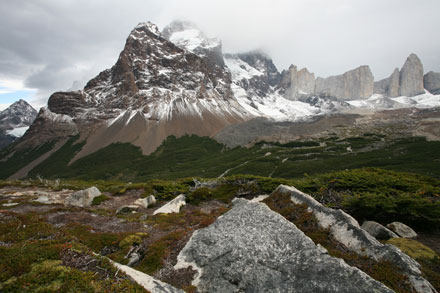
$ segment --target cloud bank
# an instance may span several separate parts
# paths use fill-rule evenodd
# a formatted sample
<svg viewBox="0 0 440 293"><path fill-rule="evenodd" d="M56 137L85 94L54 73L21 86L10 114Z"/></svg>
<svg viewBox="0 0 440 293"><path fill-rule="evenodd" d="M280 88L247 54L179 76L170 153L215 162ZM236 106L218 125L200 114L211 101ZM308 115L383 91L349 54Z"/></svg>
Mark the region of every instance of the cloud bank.
<svg viewBox="0 0 440 293"><path fill-rule="evenodd" d="M286 69L291 63L306 68L322 77L339 74L363 64L370 65L376 80L386 77L397 67L401 66L409 54L414 52L421 58L426 72L430 70L440 71L440 40L438 36L440 1L436 0L413 1L409 0L368 1L358 0L233 0L184 0L129 0L125 1L111 0L0 0L0 82L20 81L25 89L37 89L34 103L43 105L51 93L58 90L66 90L84 83L101 71L112 66L116 61L130 31L137 23L149 20L163 27L175 19L183 19L195 22L207 35L221 38L225 52L236 52L262 49L272 57L279 70Z"/></svg>

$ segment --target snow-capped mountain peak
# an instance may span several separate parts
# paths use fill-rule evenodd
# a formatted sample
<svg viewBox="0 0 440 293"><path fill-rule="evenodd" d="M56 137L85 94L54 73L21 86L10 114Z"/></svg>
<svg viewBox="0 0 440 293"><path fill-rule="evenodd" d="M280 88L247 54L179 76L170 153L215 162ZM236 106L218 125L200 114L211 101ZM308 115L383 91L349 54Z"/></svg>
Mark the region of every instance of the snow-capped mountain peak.
<svg viewBox="0 0 440 293"><path fill-rule="evenodd" d="M137 25L134 29L135 30L141 29L144 28L148 29L151 32L159 36L161 35L160 31L157 26L149 21L147 22L142 22Z"/></svg>
<svg viewBox="0 0 440 293"><path fill-rule="evenodd" d="M164 28L162 34L165 38L179 47L186 50L199 55L206 55L206 51L214 50L216 48L221 47L221 43L219 39L215 38L210 38L205 35L196 25L190 22L186 21L174 21L169 25Z"/></svg>
<svg viewBox="0 0 440 293"><path fill-rule="evenodd" d="M10 129L18 127L29 126L34 120L38 112L29 104L25 100L20 99L20 100L14 103L4 110L0 112L0 122L2 126L8 125Z"/></svg>

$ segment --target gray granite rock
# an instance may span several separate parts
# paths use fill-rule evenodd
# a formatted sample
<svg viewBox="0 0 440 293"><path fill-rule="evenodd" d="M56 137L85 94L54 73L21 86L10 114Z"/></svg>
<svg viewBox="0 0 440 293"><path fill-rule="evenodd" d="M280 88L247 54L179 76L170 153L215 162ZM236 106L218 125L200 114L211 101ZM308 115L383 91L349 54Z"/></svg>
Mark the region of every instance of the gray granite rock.
<svg viewBox="0 0 440 293"><path fill-rule="evenodd" d="M423 74L423 66L419 58L415 54L411 54L407 59L400 72L400 80L399 95L402 96L412 97L424 93Z"/></svg>
<svg viewBox="0 0 440 293"><path fill-rule="evenodd" d="M87 207L91 206L92 203L94 198L100 195L101 195L101 193L98 188L97 188L93 186L84 190L78 191L72 194L66 200L66 204L81 207Z"/></svg>
<svg viewBox="0 0 440 293"><path fill-rule="evenodd" d="M121 206L121 207L117 209L116 214L127 214L132 213L138 211L139 207L138 205L129 205L125 206Z"/></svg>
<svg viewBox="0 0 440 293"><path fill-rule="evenodd" d="M424 86L426 90L433 94L440 94L440 74L439 72L435 72L431 71L424 75Z"/></svg>
<svg viewBox="0 0 440 293"><path fill-rule="evenodd" d="M133 202L133 205L136 205L145 208L152 207L156 202L156 197L155 199L154 195L150 195L145 198L140 198Z"/></svg>
<svg viewBox="0 0 440 293"><path fill-rule="evenodd" d="M179 213L182 206L186 205L186 200L185 202L186 197L184 194L180 194L175 198L153 212L153 215L160 214Z"/></svg>
<svg viewBox="0 0 440 293"><path fill-rule="evenodd" d="M374 221L364 221L361 227L363 229L369 233L371 235L377 239L382 240L387 240L391 238L398 238L399 236L389 229L378 223Z"/></svg>
<svg viewBox="0 0 440 293"><path fill-rule="evenodd" d="M387 227L399 235L400 237L405 238L412 238L417 237L417 234L413 229L406 225L400 222L395 222L388 224Z"/></svg>
<svg viewBox="0 0 440 293"><path fill-rule="evenodd" d="M373 94L374 90L374 78L369 66L362 66L347 72L341 75L328 77L329 78L316 78L315 93L316 95L334 97L340 100L349 100L367 98Z"/></svg>
<svg viewBox="0 0 440 293"><path fill-rule="evenodd" d="M291 65L288 71L283 74L282 86L286 88L285 95L287 99L293 100L297 100L298 98L306 96L314 93L315 89L315 77L314 73L310 73L306 67L298 71L297 66Z"/></svg>
<svg viewBox="0 0 440 293"><path fill-rule="evenodd" d="M199 292L393 292L363 272L346 264L343 260L329 256L325 249L316 244L293 224L277 213L269 209L265 204L248 201L244 199L235 199L233 208L209 227L196 231L179 255L176 269L192 266L198 273L193 283L198 288Z"/></svg>
<svg viewBox="0 0 440 293"><path fill-rule="evenodd" d="M316 217L320 226L325 229L328 229L333 237L349 249L361 255L365 255L377 260L386 260L398 266L408 277L416 292L421 293L437 292L427 280L423 278L420 268L420 264L394 246L387 244L383 244L377 240L367 232L361 228L356 220L342 210L335 210L324 206L317 201L312 197L290 186L281 185L273 192L286 194L290 196L292 201L297 204L306 204L308 208Z"/></svg>
<svg viewBox="0 0 440 293"><path fill-rule="evenodd" d="M374 83L374 93L377 94L381 94L387 97L398 97L399 95L399 85L400 73L398 68L396 68L391 75L387 78L386 78Z"/></svg>

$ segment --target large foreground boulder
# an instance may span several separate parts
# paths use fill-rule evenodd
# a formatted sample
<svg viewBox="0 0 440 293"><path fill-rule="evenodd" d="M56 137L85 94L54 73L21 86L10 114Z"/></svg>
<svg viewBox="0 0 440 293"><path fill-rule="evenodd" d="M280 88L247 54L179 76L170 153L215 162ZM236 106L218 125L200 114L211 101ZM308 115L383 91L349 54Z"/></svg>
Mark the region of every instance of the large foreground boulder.
<svg viewBox="0 0 440 293"><path fill-rule="evenodd" d="M235 199L233 208L209 227L196 231L180 253L175 268L185 268L191 266L198 271L196 278L193 282L200 292L351 292L393 292L385 286L358 269L350 266L340 259L331 257L323 247L317 245L292 223L287 220L279 214L269 209L265 204L248 201L244 199Z"/></svg>
<svg viewBox="0 0 440 293"><path fill-rule="evenodd" d="M360 255L368 256L378 261L383 260L391 262L400 268L402 273L406 274L416 292L423 293L428 292L437 292L427 280L423 278L419 263L392 245L386 244L384 245L359 226L359 223L352 217L343 211L329 208L324 206L309 195L302 192L295 188L290 186L280 185L274 192L288 195L294 203L307 205L309 211L313 213L317 220L320 227L328 229L331 235L350 250Z"/></svg>
<svg viewBox="0 0 440 293"><path fill-rule="evenodd" d="M97 188L93 186L84 190L78 191L71 194L66 200L66 204L79 207L87 207L91 206L92 203L94 198L101 195L101 193L98 188Z"/></svg>

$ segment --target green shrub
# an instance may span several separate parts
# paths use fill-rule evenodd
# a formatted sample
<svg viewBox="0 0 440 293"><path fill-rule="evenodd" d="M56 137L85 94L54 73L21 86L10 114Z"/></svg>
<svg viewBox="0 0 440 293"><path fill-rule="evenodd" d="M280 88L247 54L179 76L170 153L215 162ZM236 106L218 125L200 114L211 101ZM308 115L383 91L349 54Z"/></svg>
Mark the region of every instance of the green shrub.
<svg viewBox="0 0 440 293"><path fill-rule="evenodd" d="M92 206L96 205L100 205L103 202L110 199L109 197L103 194L102 194L98 196L94 198L93 197Z"/></svg>

